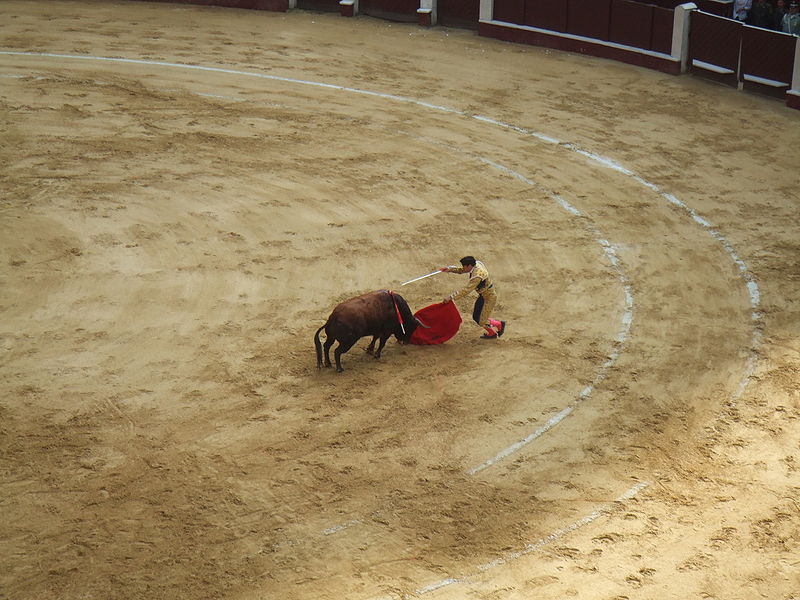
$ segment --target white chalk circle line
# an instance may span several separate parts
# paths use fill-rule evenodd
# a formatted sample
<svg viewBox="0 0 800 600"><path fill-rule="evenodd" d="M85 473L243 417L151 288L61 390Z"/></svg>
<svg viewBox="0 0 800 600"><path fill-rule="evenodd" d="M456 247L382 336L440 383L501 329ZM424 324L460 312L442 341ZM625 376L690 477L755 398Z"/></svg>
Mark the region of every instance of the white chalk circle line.
<svg viewBox="0 0 800 600"><path fill-rule="evenodd" d="M529 136L547 143L555 144L585 157L595 163L630 177L635 181L653 191L692 219L720 244L733 261L746 285L750 301L752 329L751 346L742 378L730 401L731 406L742 396L755 369L757 354L761 341L762 314L760 308L760 291L756 280L744 262L723 235L693 209L674 196L611 159L587 151L574 144L563 142L550 136L485 116L472 114L450 107L442 106L403 96L325 83L240 70L181 63L112 57L50 53L7 51L0 51L0 55L38 57L109 62L186 69L251 77L341 91L411 104L441 112L463 116Z"/></svg>

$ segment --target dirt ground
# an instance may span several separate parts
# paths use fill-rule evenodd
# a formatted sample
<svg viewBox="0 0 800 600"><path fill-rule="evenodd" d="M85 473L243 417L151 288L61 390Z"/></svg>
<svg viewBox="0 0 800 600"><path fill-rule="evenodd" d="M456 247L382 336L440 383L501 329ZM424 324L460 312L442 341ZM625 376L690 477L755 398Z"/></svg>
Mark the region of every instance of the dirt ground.
<svg viewBox="0 0 800 600"><path fill-rule="evenodd" d="M287 14L130 2L10 2L0 4L0 595L9 599L504 599L800 600L800 114L770 99L616 63L480 38L473 32L295 11ZM366 339L344 357L344 374L317 369L311 336L339 301L376 288L400 291L416 311L462 286L465 278L444 274L401 288L400 283L467 255L485 260L499 288L497 316L510 322L505 338L487 343L469 321L472 299L459 303L466 322L453 340L436 347L388 345L380 362L362 352Z"/></svg>

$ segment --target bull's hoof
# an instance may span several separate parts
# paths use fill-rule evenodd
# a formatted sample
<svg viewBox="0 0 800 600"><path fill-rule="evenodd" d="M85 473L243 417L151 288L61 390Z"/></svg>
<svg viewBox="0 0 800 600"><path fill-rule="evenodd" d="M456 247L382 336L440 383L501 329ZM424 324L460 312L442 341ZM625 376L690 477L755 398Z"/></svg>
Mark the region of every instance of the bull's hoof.
<svg viewBox="0 0 800 600"><path fill-rule="evenodd" d="M373 355L375 360L380 360L381 356L380 354L375 354Z"/></svg>
<svg viewBox="0 0 800 600"><path fill-rule="evenodd" d="M340 367L339 367L336 369L337 373L343 373L344 371L344 369Z"/></svg>

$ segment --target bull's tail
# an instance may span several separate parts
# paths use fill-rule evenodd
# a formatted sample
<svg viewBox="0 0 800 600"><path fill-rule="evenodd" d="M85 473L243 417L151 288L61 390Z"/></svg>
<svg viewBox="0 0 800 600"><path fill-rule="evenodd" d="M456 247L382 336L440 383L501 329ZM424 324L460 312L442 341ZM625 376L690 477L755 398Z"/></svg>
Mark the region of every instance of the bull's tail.
<svg viewBox="0 0 800 600"><path fill-rule="evenodd" d="M321 370L323 362L322 347L319 336L320 332L324 329L327 323L317 330L314 337L314 341L316 350L317 364L317 368Z"/></svg>

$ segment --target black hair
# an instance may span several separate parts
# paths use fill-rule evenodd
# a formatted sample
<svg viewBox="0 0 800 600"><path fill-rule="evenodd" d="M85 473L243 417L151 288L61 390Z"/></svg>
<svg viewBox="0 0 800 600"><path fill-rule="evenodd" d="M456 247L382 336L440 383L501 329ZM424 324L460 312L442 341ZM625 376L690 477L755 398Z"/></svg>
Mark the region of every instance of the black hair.
<svg viewBox="0 0 800 600"><path fill-rule="evenodd" d="M466 266L468 265L475 266L476 264L476 259L472 256L466 256L462 258L461 257L460 262L462 266Z"/></svg>

